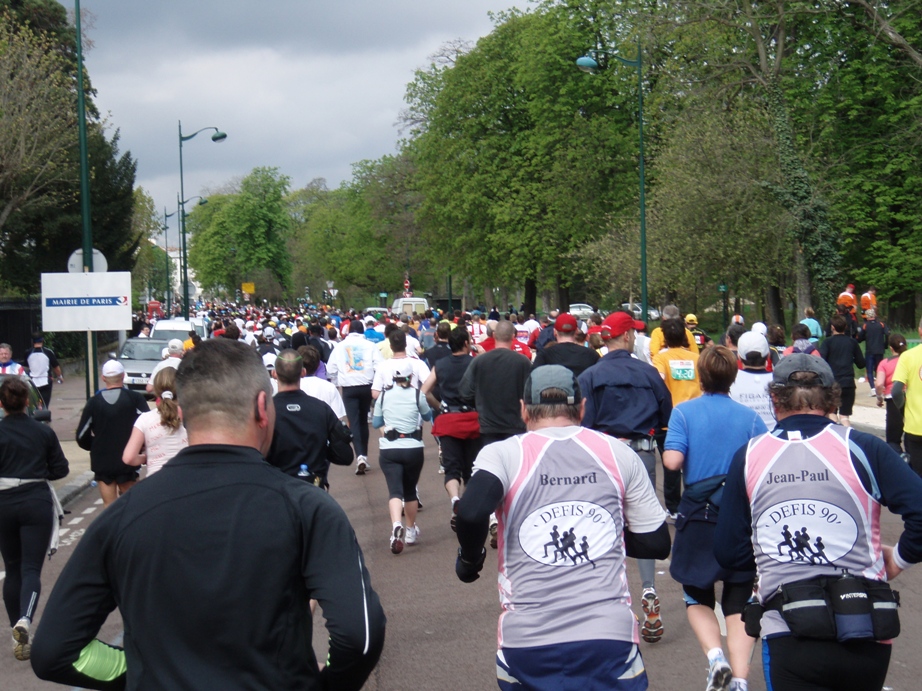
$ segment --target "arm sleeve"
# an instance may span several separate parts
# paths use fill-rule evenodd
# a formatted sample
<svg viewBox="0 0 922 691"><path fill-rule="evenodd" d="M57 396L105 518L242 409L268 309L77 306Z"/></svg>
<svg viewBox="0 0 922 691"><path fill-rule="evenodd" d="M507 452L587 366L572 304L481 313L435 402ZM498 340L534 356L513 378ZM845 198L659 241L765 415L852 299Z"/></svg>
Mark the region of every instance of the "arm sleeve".
<svg viewBox="0 0 922 691"><path fill-rule="evenodd" d="M418 398L418 408L420 415L424 421L432 421L432 412L425 395L420 394Z"/></svg>
<svg viewBox="0 0 922 691"><path fill-rule="evenodd" d="M865 356L862 352L860 347L857 341L853 341L853 345L854 361L855 365L860 369L865 368L866 364Z"/></svg>
<svg viewBox="0 0 922 691"><path fill-rule="evenodd" d="M615 450L615 456L625 484L623 507L625 522L625 530L638 534L656 532L665 521L666 513L656 496L654 488L640 458L632 451ZM613 441L609 444L621 444Z"/></svg>
<svg viewBox="0 0 922 691"><path fill-rule="evenodd" d="M77 444L81 449L89 451L92 447L92 442L93 438L91 429L92 427L92 412L94 398L91 398L84 407L75 435Z"/></svg>
<svg viewBox="0 0 922 691"><path fill-rule="evenodd" d="M505 492L502 481L489 471L482 470L473 474L458 505L458 513L456 527L462 558L468 561L479 561L488 531L490 514L494 512L503 498Z"/></svg>
<svg viewBox="0 0 922 691"><path fill-rule="evenodd" d="M328 439L327 458L332 464L349 466L354 459L353 449L351 444L353 437L351 430L344 424L340 420L333 411L329 408L328 431Z"/></svg>
<svg viewBox="0 0 922 691"><path fill-rule="evenodd" d="M302 492L300 496L300 510L302 525L302 573L308 592L320 604L329 634L329 660L321 675L324 688L359 691L377 662L383 646L386 620L378 596L372 588L362 552L346 515L330 496L317 492Z"/></svg>
<svg viewBox="0 0 922 691"><path fill-rule="evenodd" d="M91 689L124 689L127 671L124 650L103 643L95 638L110 612L115 609L116 603L107 575L108 571L105 556L108 526L117 525L118 521L110 513L105 520L97 519L86 532L59 577L46 606L41 623L32 644L31 659L33 670L39 678L65 685Z"/></svg>
<svg viewBox="0 0 922 691"><path fill-rule="evenodd" d="M680 408L676 408L670 418L664 448L666 450L680 451L687 456L688 444L686 420Z"/></svg>
<svg viewBox="0 0 922 691"><path fill-rule="evenodd" d="M891 391L891 397L893 402L896 407L902 409L905 403L905 386L903 382L899 381L894 381Z"/></svg>
<svg viewBox="0 0 922 691"><path fill-rule="evenodd" d="M907 564L915 564L922 561L922 479L882 440L868 433L852 432L850 437L865 453L880 491L881 503L903 519L904 529L898 541L898 557ZM855 463L856 469L862 475L861 463Z"/></svg>
<svg viewBox="0 0 922 691"><path fill-rule="evenodd" d="M48 467L48 479L53 481L67 476L69 472L69 464L56 435L50 428L44 428L48 431L46 446L46 456Z"/></svg>
<svg viewBox="0 0 922 691"><path fill-rule="evenodd" d="M641 559L667 559L671 550L671 537L665 521L655 531L644 533L635 533L629 530L624 531L625 551L626 556Z"/></svg>
<svg viewBox="0 0 922 691"><path fill-rule="evenodd" d="M751 540L752 532L751 506L747 495L744 474L747 445L736 452L727 475L714 538L714 554L719 564L726 569L745 571L755 569L755 559Z"/></svg>

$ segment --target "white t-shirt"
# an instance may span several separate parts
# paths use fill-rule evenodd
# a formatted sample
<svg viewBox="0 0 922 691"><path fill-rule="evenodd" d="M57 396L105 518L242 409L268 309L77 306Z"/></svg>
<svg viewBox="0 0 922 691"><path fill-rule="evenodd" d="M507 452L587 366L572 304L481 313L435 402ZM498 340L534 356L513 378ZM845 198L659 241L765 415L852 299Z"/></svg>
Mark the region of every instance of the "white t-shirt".
<svg viewBox="0 0 922 691"><path fill-rule="evenodd" d="M347 415L342 398L337 388L330 382L315 376L309 376L300 378L300 387L303 392L328 404L339 419L345 418ZM273 384L278 384L273 378Z"/></svg>
<svg viewBox="0 0 922 691"><path fill-rule="evenodd" d="M776 424L773 407L768 390L773 375L765 371L752 372L752 371L740 370L729 392L730 398L737 402L742 404L754 411L760 416L768 429L773 430Z"/></svg>
<svg viewBox="0 0 922 691"><path fill-rule="evenodd" d="M179 451L188 446L188 439L185 427L181 425L175 431L170 429L162 424L159 410L151 410L139 416L133 426L144 433L147 461L147 473L148 477L159 470L162 466L176 455Z"/></svg>
<svg viewBox="0 0 922 691"><path fill-rule="evenodd" d="M177 369L182 359L170 356L157 364L152 371L149 380L150 385L152 387L157 374L164 369L170 367Z"/></svg>
<svg viewBox="0 0 922 691"><path fill-rule="evenodd" d="M393 385L393 378L395 370L401 365L410 362L413 368L413 373L411 379L411 388L420 388L421 384L427 379L430 373L430 368L421 360L415 357L408 357L404 358L391 358L385 361L376 369L372 387L372 391L381 391L385 388Z"/></svg>

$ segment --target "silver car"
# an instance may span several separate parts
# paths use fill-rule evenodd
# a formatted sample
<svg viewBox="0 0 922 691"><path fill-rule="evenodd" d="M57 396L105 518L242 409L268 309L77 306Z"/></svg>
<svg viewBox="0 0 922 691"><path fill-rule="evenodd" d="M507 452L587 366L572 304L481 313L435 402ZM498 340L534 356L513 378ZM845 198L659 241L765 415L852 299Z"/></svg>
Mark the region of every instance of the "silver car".
<svg viewBox="0 0 922 691"><path fill-rule="evenodd" d="M659 310L648 305L648 319L642 319L642 308L640 303L633 303L633 306L629 303L622 303L621 309L632 313L635 319L645 321L656 321L661 319L661 314Z"/></svg>
<svg viewBox="0 0 922 691"><path fill-rule="evenodd" d="M130 389L145 390L154 367L163 359L162 351L167 347L168 341L164 340L147 338L131 338L126 340L118 356L119 360L126 370L125 379L125 385Z"/></svg>

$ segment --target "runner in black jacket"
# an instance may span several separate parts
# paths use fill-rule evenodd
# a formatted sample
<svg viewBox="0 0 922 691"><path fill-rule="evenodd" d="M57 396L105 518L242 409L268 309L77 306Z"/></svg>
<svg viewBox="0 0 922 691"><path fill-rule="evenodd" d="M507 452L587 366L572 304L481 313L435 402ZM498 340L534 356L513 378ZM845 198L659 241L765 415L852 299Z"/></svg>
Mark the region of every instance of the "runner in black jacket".
<svg viewBox="0 0 922 691"><path fill-rule="evenodd" d="M832 317L831 324L833 331L833 335L823 341L819 349L821 355L831 368L836 381L842 389L841 402L838 412L839 422L845 426L850 426L849 418L852 414L856 392L856 385L854 375L854 367L864 368L866 363L857 340L844 334L848 326L845 316L838 314Z"/></svg>
<svg viewBox="0 0 922 691"><path fill-rule="evenodd" d="M274 398L276 412L275 431L271 448L266 458L269 463L279 468L288 475L298 477L302 465L307 466L307 474L303 479L325 489L329 487L327 477L330 464L349 466L354 460L351 431L342 423L328 404L305 393L300 388L300 380L304 370L302 358L297 351L288 349L281 352L276 360L275 375L279 383L279 391Z"/></svg>
<svg viewBox="0 0 922 691"><path fill-rule="evenodd" d="M41 679L92 689L360 689L377 661L383 646L385 619L353 531L344 512L328 494L277 471L262 459L272 442L274 409L268 375L254 348L226 339L210 339L187 353L177 373L177 395L191 443L166 466L103 512L87 530L52 592L32 649L32 668ZM329 657L320 671L311 644L310 598L318 600L330 635ZM110 646L95 638L110 612L119 607L124 623L124 649Z"/></svg>
<svg viewBox="0 0 922 691"><path fill-rule="evenodd" d="M30 649L30 626L36 610L41 588L40 577L45 555L49 549L56 513L52 491L46 480L55 480L68 475L69 466L54 431L49 427L31 419L25 412L29 394L27 385L17 378L7 378L0 387L0 407L6 412L0 423L0 549L6 574L3 585L3 598L13 632L15 658L28 660Z"/></svg>

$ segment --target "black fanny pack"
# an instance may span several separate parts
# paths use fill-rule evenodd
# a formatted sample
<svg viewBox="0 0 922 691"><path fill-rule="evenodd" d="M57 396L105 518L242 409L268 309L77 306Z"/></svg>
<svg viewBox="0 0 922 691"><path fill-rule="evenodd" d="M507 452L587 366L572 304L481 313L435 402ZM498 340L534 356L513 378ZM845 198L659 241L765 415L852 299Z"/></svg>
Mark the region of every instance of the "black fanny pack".
<svg viewBox="0 0 922 691"><path fill-rule="evenodd" d="M413 439L418 441L422 440L422 428L417 428L416 430L410 433L401 433L393 429L387 431L384 436L387 441L395 441L399 439Z"/></svg>
<svg viewBox="0 0 922 691"><path fill-rule="evenodd" d="M818 640L833 640L841 642L853 640L889 640L897 637L900 632L898 609L900 605L899 592L891 589L888 583L847 574L841 576L825 577L792 582L781 586L780 592L758 609L779 611L794 637ZM761 615L750 606L744 613L747 634L755 637Z"/></svg>

